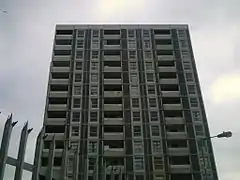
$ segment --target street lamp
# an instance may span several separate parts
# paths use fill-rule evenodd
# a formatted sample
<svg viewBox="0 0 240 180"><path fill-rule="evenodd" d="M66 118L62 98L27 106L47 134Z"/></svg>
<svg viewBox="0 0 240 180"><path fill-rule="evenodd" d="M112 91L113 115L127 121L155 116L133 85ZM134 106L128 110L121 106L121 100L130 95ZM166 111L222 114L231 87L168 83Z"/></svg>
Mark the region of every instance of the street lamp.
<svg viewBox="0 0 240 180"><path fill-rule="evenodd" d="M207 180L207 169L205 159L204 157L203 159L204 155L204 151L203 147L204 149L203 144L205 147L205 141L209 140L213 138L228 138L232 137L232 132L230 131L223 131L223 132L217 135L213 136L212 136L205 138L200 139L202 143L201 154L204 168L204 172L205 180Z"/></svg>

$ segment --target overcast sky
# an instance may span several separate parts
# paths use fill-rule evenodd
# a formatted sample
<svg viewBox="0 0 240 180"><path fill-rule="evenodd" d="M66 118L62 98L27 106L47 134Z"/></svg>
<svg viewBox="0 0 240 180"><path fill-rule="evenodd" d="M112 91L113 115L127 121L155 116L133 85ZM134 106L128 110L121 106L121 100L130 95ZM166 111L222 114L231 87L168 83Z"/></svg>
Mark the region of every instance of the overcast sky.
<svg viewBox="0 0 240 180"><path fill-rule="evenodd" d="M26 157L26 161L32 162L34 153L35 139L42 125L44 108L45 104L49 65L50 63L55 24L60 23L98 23L102 24L107 23L185 23L189 24L193 47L199 75L209 124L212 136L224 130L232 130L234 134L231 139L214 139L213 142L219 177L220 180L239 180L240 174L240 145L239 141L240 135L240 121L238 112L240 109L240 49L240 15L239 11L240 4L239 0L151 0L43 0L39 1L35 0L0 0L0 9L9 11L7 14L0 12L0 109L3 113L0 116L0 140L3 129L4 122L7 116L10 112L14 112L14 119L19 121L18 125L14 128L9 155L16 157L20 131L25 121L28 120L30 125L34 130L29 137ZM13 168L8 167L4 180L12 180L13 174ZM25 172L23 180L30 180L30 173Z"/></svg>

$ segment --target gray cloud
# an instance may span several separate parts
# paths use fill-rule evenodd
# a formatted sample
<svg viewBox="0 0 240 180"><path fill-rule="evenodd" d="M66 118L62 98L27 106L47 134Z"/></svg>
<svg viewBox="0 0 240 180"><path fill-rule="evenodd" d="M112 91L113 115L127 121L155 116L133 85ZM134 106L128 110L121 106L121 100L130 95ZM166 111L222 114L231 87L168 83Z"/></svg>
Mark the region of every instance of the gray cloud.
<svg viewBox="0 0 240 180"><path fill-rule="evenodd" d="M0 39L0 108L6 113L14 112L14 118L19 121L19 125L14 128L11 144L10 155L16 156L16 148L18 147L19 135L24 122L28 119L29 125L35 129L29 138L26 160L31 163L33 156L35 139L42 124L48 76L49 63L51 59L52 42L56 23L171 23L186 23L190 24L193 46L208 116L210 127L212 134L216 134L225 128L234 130L234 138L227 140L215 140L214 144L217 163L221 180L236 180L240 176L236 168L239 167L239 159L237 159L240 148L237 144L237 137L239 136L240 128L238 121L238 108L240 104L234 101L227 104L214 104L211 98L210 87L222 73L231 73L231 71L239 69L239 39L240 17L237 9L240 5L240 1L234 0L229 1L217 0L208 1L206 0L196 1L186 0L180 1L172 0L168 1L160 0L139 0L143 5L137 5L133 3L127 4L121 9L117 9L107 12L102 12L98 5L105 1L97 0L80 1L72 0L33 1L25 0L10 0L1 3L0 8L8 10L9 14L0 14ZM0 116L0 133L3 129L3 122L4 118ZM10 168L6 174L10 174L14 171ZM26 175L24 179L30 179L30 175ZM121 10L125 10L123 14Z"/></svg>

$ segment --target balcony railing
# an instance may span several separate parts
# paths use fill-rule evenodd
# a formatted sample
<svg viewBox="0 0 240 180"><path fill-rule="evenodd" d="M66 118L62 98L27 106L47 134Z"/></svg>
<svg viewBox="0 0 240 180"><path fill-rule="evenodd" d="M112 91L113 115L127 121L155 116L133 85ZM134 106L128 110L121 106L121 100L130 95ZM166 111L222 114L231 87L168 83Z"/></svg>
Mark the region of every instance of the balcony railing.
<svg viewBox="0 0 240 180"><path fill-rule="evenodd" d="M163 67L159 66L159 68L158 66L159 72L176 72L176 67L175 66L171 67Z"/></svg>
<svg viewBox="0 0 240 180"><path fill-rule="evenodd" d="M124 133L122 132L104 132L104 140L123 140L124 138Z"/></svg>
<svg viewBox="0 0 240 180"><path fill-rule="evenodd" d="M121 84L122 82L122 80L120 79L104 79L104 84Z"/></svg>
<svg viewBox="0 0 240 180"><path fill-rule="evenodd" d="M173 49L173 45L157 45L156 48L158 49L165 50L169 50Z"/></svg>
<svg viewBox="0 0 240 180"><path fill-rule="evenodd" d="M48 107L49 110L66 110L67 108L67 104L49 104Z"/></svg>
<svg viewBox="0 0 240 180"><path fill-rule="evenodd" d="M160 83L163 84L178 84L178 82L177 78L160 78Z"/></svg>
<svg viewBox="0 0 240 180"><path fill-rule="evenodd" d="M166 124L184 124L184 121L182 117L167 117L165 118Z"/></svg>
<svg viewBox="0 0 240 180"><path fill-rule="evenodd" d="M167 132L167 138L172 139L183 139L187 138L187 136L186 132Z"/></svg>
<svg viewBox="0 0 240 180"><path fill-rule="evenodd" d="M50 91L49 94L50 97L67 97L68 95L68 91Z"/></svg>
<svg viewBox="0 0 240 180"><path fill-rule="evenodd" d="M171 61L174 60L174 56L172 55L158 55L157 58L159 60L169 61L167 60Z"/></svg>
<svg viewBox="0 0 240 180"><path fill-rule="evenodd" d="M50 80L51 84L68 84L69 80L70 79L53 79L51 78Z"/></svg>
<svg viewBox="0 0 240 180"><path fill-rule="evenodd" d="M104 97L121 97L122 95L122 91L104 91Z"/></svg>
<svg viewBox="0 0 240 180"><path fill-rule="evenodd" d="M55 56L53 57L53 61L70 61L71 59L71 55L66 55L64 56Z"/></svg>
<svg viewBox="0 0 240 180"><path fill-rule="evenodd" d="M104 118L104 125L123 125L124 121L123 123L123 118Z"/></svg>
<svg viewBox="0 0 240 180"><path fill-rule="evenodd" d="M181 110L183 108L182 105L183 104L163 104L163 108L166 110Z"/></svg>
<svg viewBox="0 0 240 180"><path fill-rule="evenodd" d="M123 106L122 104L104 104L104 110L122 110Z"/></svg>
<svg viewBox="0 0 240 180"><path fill-rule="evenodd" d="M190 173L190 171L191 169L189 164L185 164L187 165L170 165L170 172L173 173Z"/></svg>
<svg viewBox="0 0 240 180"><path fill-rule="evenodd" d="M183 147L179 148L168 148L168 153L171 155L185 155L189 154L189 150L188 147Z"/></svg>
<svg viewBox="0 0 240 180"><path fill-rule="evenodd" d="M110 157L123 156L125 155L125 152L124 148L112 148L104 147L104 156Z"/></svg>
<svg viewBox="0 0 240 180"><path fill-rule="evenodd" d="M121 72L122 70L122 68L120 67L114 67L108 66L104 66L104 72Z"/></svg>
<svg viewBox="0 0 240 180"><path fill-rule="evenodd" d="M179 97L180 96L180 92L178 91L162 91L162 96L165 97Z"/></svg>
<svg viewBox="0 0 240 180"><path fill-rule="evenodd" d="M105 55L104 58L105 61L120 61L121 60L121 56L119 55L114 56L112 55L107 56L109 55Z"/></svg>
<svg viewBox="0 0 240 180"><path fill-rule="evenodd" d="M69 72L70 70L70 68L68 67L51 67L51 72Z"/></svg>

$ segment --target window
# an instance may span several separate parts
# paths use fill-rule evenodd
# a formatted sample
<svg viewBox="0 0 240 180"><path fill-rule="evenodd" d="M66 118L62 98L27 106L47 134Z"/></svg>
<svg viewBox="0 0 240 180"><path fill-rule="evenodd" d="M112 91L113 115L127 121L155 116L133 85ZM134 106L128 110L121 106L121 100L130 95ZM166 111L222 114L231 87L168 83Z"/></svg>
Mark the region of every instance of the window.
<svg viewBox="0 0 240 180"><path fill-rule="evenodd" d="M84 30L78 30L78 37L83 38L84 36Z"/></svg>
<svg viewBox="0 0 240 180"><path fill-rule="evenodd" d="M156 111L150 111L150 120L153 121L158 121L158 112Z"/></svg>
<svg viewBox="0 0 240 180"><path fill-rule="evenodd" d="M98 60L99 56L99 52L97 51L92 51L92 60Z"/></svg>
<svg viewBox="0 0 240 180"><path fill-rule="evenodd" d="M98 82L98 74L91 74L91 82Z"/></svg>
<svg viewBox="0 0 240 180"><path fill-rule="evenodd" d="M206 153L207 151L207 146L206 141L198 140L197 143L198 145L198 149L201 153L204 152Z"/></svg>
<svg viewBox="0 0 240 180"><path fill-rule="evenodd" d="M97 142L95 141L90 141L88 144L88 152L91 153L96 153L97 151Z"/></svg>
<svg viewBox="0 0 240 180"><path fill-rule="evenodd" d="M136 47L136 40L131 40L133 39L129 40L128 41L128 48L132 48L135 49Z"/></svg>
<svg viewBox="0 0 240 180"><path fill-rule="evenodd" d="M70 141L70 147L75 150L76 149L78 149L79 145L79 141Z"/></svg>
<svg viewBox="0 0 240 180"><path fill-rule="evenodd" d="M139 93L138 85L131 85L131 94L134 95L138 95Z"/></svg>
<svg viewBox="0 0 240 180"><path fill-rule="evenodd" d="M77 48L83 48L84 46L84 40L80 39L82 40L77 40Z"/></svg>
<svg viewBox="0 0 240 180"><path fill-rule="evenodd" d="M69 170L73 170L73 157L69 157L68 160L68 165L67 165Z"/></svg>
<svg viewBox="0 0 240 180"><path fill-rule="evenodd" d="M199 158L200 164L201 169L209 169L210 167L210 163L208 159L208 157L201 157Z"/></svg>
<svg viewBox="0 0 240 180"><path fill-rule="evenodd" d="M185 31L183 30L178 30L178 34L180 38L185 38Z"/></svg>
<svg viewBox="0 0 240 180"><path fill-rule="evenodd" d="M133 180L144 180L144 175L135 175L135 179Z"/></svg>
<svg viewBox="0 0 240 180"><path fill-rule="evenodd" d="M204 136L204 132L203 127L202 125L195 125L195 130L196 136Z"/></svg>
<svg viewBox="0 0 240 180"><path fill-rule="evenodd" d="M72 128L71 135L74 136L79 136L79 127L73 126Z"/></svg>
<svg viewBox="0 0 240 180"><path fill-rule="evenodd" d="M75 82L81 82L82 80L82 74L75 74Z"/></svg>
<svg viewBox="0 0 240 180"><path fill-rule="evenodd" d="M147 78L147 82L154 82L154 74L152 73L148 73L146 74Z"/></svg>
<svg viewBox="0 0 240 180"><path fill-rule="evenodd" d="M159 126L155 125L153 125L152 127L151 125L152 136L160 136L160 131Z"/></svg>
<svg viewBox="0 0 240 180"><path fill-rule="evenodd" d="M81 95L81 86L77 85L75 85L74 88L74 95Z"/></svg>
<svg viewBox="0 0 240 180"><path fill-rule="evenodd" d="M137 62L130 62L130 70L137 70Z"/></svg>
<svg viewBox="0 0 240 180"><path fill-rule="evenodd" d="M160 153L161 151L161 144L160 140L154 140L153 142L152 140L153 153Z"/></svg>
<svg viewBox="0 0 240 180"><path fill-rule="evenodd" d="M183 65L184 70L191 70L191 62L187 62L185 61L184 60Z"/></svg>
<svg viewBox="0 0 240 180"><path fill-rule="evenodd" d="M157 107L157 103L155 98L149 98L149 107Z"/></svg>
<svg viewBox="0 0 240 180"><path fill-rule="evenodd" d="M150 33L149 30L143 30L143 37L145 38L149 38L150 37Z"/></svg>
<svg viewBox="0 0 240 180"><path fill-rule="evenodd" d="M195 85L187 85L188 89L189 96L190 95L196 95L196 89Z"/></svg>
<svg viewBox="0 0 240 180"><path fill-rule="evenodd" d="M91 86L91 95L97 95L98 93L98 87L96 86Z"/></svg>
<svg viewBox="0 0 240 180"><path fill-rule="evenodd" d="M97 115L98 117L98 113L96 112L90 112L90 121L93 122L97 122L98 118Z"/></svg>
<svg viewBox="0 0 240 180"><path fill-rule="evenodd" d="M73 100L73 108L80 108L81 106L81 99L79 98L77 98Z"/></svg>
<svg viewBox="0 0 240 180"><path fill-rule="evenodd" d="M200 111L192 111L193 120L196 121L201 121L201 116Z"/></svg>
<svg viewBox="0 0 240 180"><path fill-rule="evenodd" d="M140 119L140 112L132 112L132 117L133 121L138 121L139 123Z"/></svg>
<svg viewBox="0 0 240 180"><path fill-rule="evenodd" d="M135 30L128 30L128 37L130 38L134 38L135 36Z"/></svg>
<svg viewBox="0 0 240 180"><path fill-rule="evenodd" d="M162 175L155 175L155 180L164 180L164 176Z"/></svg>
<svg viewBox="0 0 240 180"><path fill-rule="evenodd" d="M129 58L132 59L136 59L136 51L129 51Z"/></svg>
<svg viewBox="0 0 240 180"><path fill-rule="evenodd" d="M130 76L131 83L138 83L138 78L137 73L131 73Z"/></svg>
<svg viewBox="0 0 240 180"><path fill-rule="evenodd" d="M97 38L99 37L99 30L92 30L92 37Z"/></svg>
<svg viewBox="0 0 240 180"><path fill-rule="evenodd" d="M144 40L143 44L145 49L147 49L151 48L150 40Z"/></svg>
<svg viewBox="0 0 240 180"><path fill-rule="evenodd" d="M96 165L96 158L89 158L88 161L88 170L94 170Z"/></svg>
<svg viewBox="0 0 240 180"><path fill-rule="evenodd" d="M80 62L76 62L76 64L75 69L78 70L82 70L82 64L84 63Z"/></svg>
<svg viewBox="0 0 240 180"><path fill-rule="evenodd" d="M182 53L182 58L185 59L189 59L190 57L189 52L187 50L183 50Z"/></svg>
<svg viewBox="0 0 240 180"><path fill-rule="evenodd" d="M81 113L79 112L73 112L72 115L72 122L80 122L80 117Z"/></svg>
<svg viewBox="0 0 240 180"><path fill-rule="evenodd" d="M188 46L187 41L183 40L180 40L180 44L181 48L187 48Z"/></svg>
<svg viewBox="0 0 240 180"><path fill-rule="evenodd" d="M152 52L150 51L144 51L144 59L147 60L152 60Z"/></svg>
<svg viewBox="0 0 240 180"><path fill-rule="evenodd" d="M133 135L136 136L141 136L141 126L133 126Z"/></svg>
<svg viewBox="0 0 240 180"><path fill-rule="evenodd" d="M148 87L148 94L153 95L155 94L155 85L150 85L146 86Z"/></svg>
<svg viewBox="0 0 240 180"><path fill-rule="evenodd" d="M139 108L139 99L137 98L133 98L132 101L132 107L135 108Z"/></svg>
<svg viewBox="0 0 240 180"><path fill-rule="evenodd" d="M76 54L76 59L83 59L83 51L77 51Z"/></svg>
<svg viewBox="0 0 240 180"><path fill-rule="evenodd" d="M144 168L144 161L143 157L135 157L134 160L134 166L136 170L143 170Z"/></svg>
<svg viewBox="0 0 240 180"><path fill-rule="evenodd" d="M98 108L98 102L97 98L92 98L91 101L91 107L94 108Z"/></svg>
<svg viewBox="0 0 240 180"><path fill-rule="evenodd" d="M188 82L193 82L194 81L193 76L193 74L191 73L185 73L187 83Z"/></svg>
<svg viewBox="0 0 240 180"><path fill-rule="evenodd" d="M97 126L90 126L90 136L93 137L97 137Z"/></svg>
<svg viewBox="0 0 240 180"><path fill-rule="evenodd" d="M153 62L145 62L146 70L153 70Z"/></svg>
<svg viewBox="0 0 240 180"><path fill-rule="evenodd" d="M194 108L194 107L198 107L198 102L197 98L190 98L190 106Z"/></svg>
<svg viewBox="0 0 240 180"><path fill-rule="evenodd" d="M134 152L137 153L142 153L143 151L143 145L142 140L134 140Z"/></svg>
<svg viewBox="0 0 240 180"><path fill-rule="evenodd" d="M154 157L154 169L157 170L163 170L164 168L164 162L162 157Z"/></svg>
<svg viewBox="0 0 240 180"><path fill-rule="evenodd" d="M100 44L98 39L93 39L92 42L92 48L98 49Z"/></svg>
<svg viewBox="0 0 240 180"><path fill-rule="evenodd" d="M98 70L98 62L92 62L91 65L91 69L94 70Z"/></svg>

